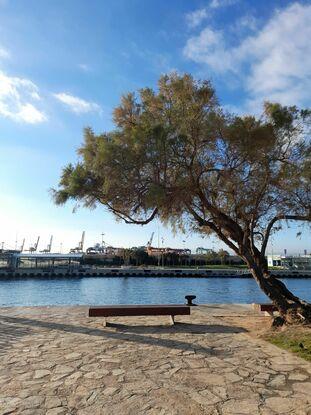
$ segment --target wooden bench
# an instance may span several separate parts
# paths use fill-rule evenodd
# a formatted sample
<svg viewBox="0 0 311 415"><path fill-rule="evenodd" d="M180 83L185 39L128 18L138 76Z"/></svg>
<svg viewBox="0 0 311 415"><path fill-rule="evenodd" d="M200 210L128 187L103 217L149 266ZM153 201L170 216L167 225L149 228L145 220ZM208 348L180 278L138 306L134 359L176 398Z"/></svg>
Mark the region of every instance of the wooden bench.
<svg viewBox="0 0 311 415"><path fill-rule="evenodd" d="M277 307L273 304L271 303L257 304L253 303L252 306L254 310L260 313L262 312L265 314L263 315L273 316L274 311L278 311Z"/></svg>
<svg viewBox="0 0 311 415"><path fill-rule="evenodd" d="M133 316L160 316L165 315L170 316L171 322L174 325L174 317L177 315L190 315L190 306L186 305L108 305L106 306L97 306L89 308L89 317L105 317L104 326L106 326L106 317Z"/></svg>

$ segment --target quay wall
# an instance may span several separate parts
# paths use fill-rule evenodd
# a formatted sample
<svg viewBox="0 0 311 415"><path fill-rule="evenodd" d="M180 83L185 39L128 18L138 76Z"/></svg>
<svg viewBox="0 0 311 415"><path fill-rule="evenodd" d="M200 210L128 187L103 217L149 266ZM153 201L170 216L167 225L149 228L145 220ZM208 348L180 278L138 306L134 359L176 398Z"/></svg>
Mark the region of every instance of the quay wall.
<svg viewBox="0 0 311 415"><path fill-rule="evenodd" d="M88 267L58 268L56 267L52 269L46 268L30 268L0 269L0 278L4 279L25 278L52 278L57 277L61 278L80 277L164 277L174 277L187 278L191 277L200 278L251 278L250 272L246 269L187 269L151 268L110 268ZM271 272L278 278L311 278L311 271L303 270L296 271L290 270L275 270Z"/></svg>

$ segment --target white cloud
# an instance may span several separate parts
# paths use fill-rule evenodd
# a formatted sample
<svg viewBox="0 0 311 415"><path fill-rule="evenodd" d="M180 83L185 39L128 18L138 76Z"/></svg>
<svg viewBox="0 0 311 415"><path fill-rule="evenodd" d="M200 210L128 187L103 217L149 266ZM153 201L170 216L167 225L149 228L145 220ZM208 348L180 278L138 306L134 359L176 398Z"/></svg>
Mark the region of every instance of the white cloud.
<svg viewBox="0 0 311 415"><path fill-rule="evenodd" d="M194 28L200 25L202 21L206 19L208 17L208 13L206 8L202 8L186 14L186 20L189 27Z"/></svg>
<svg viewBox="0 0 311 415"><path fill-rule="evenodd" d="M186 57L196 62L207 64L212 69L219 72L225 72L233 69L233 59L232 52L226 46L222 32L214 30L208 27L207 27L197 36L191 37L187 42L184 51Z"/></svg>
<svg viewBox="0 0 311 415"><path fill-rule="evenodd" d="M191 29L198 27L203 21L212 16L216 9L218 9L230 6L238 2L240 0L211 0L209 4L205 7L200 9L195 10L191 12L187 13L185 17L188 25Z"/></svg>
<svg viewBox="0 0 311 415"><path fill-rule="evenodd" d="M0 115L13 120L13 121L34 124L40 123L47 120L46 115L35 106L32 102L40 100L38 87L32 82L30 80L21 78L8 76L2 72L0 72Z"/></svg>
<svg viewBox="0 0 311 415"><path fill-rule="evenodd" d="M244 34L247 30L250 31L256 31L258 28L259 21L252 15L250 14L246 14L240 18L232 25L231 30L237 35L238 35L244 32Z"/></svg>
<svg viewBox="0 0 311 415"><path fill-rule="evenodd" d="M211 0L209 7L212 9L216 9L226 7L234 4L238 2L240 0Z"/></svg>
<svg viewBox="0 0 311 415"><path fill-rule="evenodd" d="M6 59L10 57L10 54L8 50L2 47L0 47L0 59L4 59L2 58Z"/></svg>
<svg viewBox="0 0 311 415"><path fill-rule="evenodd" d="M224 74L230 72L240 79L244 88L249 95L248 100L250 104L255 104L266 99L277 100L284 104L298 104L302 105L310 103L309 95L311 84L310 76L311 72L311 5L304 5L295 3L280 11L277 11L261 30L257 30L254 35L244 38L237 46L233 46L222 31L217 31L209 27L205 28L198 36L191 37L187 42L184 49L185 56L196 62L205 64L212 70L220 74Z"/></svg>
<svg viewBox="0 0 311 415"><path fill-rule="evenodd" d="M102 113L102 109L101 108L98 104L93 102L87 101L78 97L65 93L58 93L52 95L58 100L64 104L73 112L77 114L87 113L92 112Z"/></svg>
<svg viewBox="0 0 311 415"><path fill-rule="evenodd" d="M90 72L91 70L91 69L90 65L84 63L80 63L79 65L78 63L78 66L82 71L86 72Z"/></svg>

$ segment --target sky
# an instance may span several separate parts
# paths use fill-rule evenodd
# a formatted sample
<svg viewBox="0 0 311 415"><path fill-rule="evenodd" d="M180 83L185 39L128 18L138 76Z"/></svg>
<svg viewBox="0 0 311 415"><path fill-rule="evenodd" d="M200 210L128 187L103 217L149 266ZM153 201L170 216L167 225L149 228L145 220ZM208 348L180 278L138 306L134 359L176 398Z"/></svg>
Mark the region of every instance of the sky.
<svg viewBox="0 0 311 415"><path fill-rule="evenodd" d="M304 107L310 105L311 69L311 1L264 0L260 1L232 0L107 0L103 1L57 0L0 0L0 241L7 248L19 247L26 237L25 248L29 247L41 235L39 249L44 249L48 243L50 235L54 235L54 250L64 252L78 244L82 231L86 232L86 248L103 239L108 245L129 247L145 245L154 231L154 245L195 248L200 246L217 249L223 246L214 238L203 239L195 235L173 234L170 229L154 221L144 227L119 223L102 207L92 210L80 208L73 214L73 205L54 206L48 189L56 186L63 166L76 160L76 150L82 142L82 129L89 125L98 133L113 129L111 113L123 93L147 86L156 88L159 75L173 71L189 72L199 79L210 79L214 85L221 104L231 112L260 114L263 100L278 101L285 105L294 104ZM294 225L274 236L268 248L275 252L302 253L304 249L311 251L311 235L306 231L296 239L297 230Z"/></svg>

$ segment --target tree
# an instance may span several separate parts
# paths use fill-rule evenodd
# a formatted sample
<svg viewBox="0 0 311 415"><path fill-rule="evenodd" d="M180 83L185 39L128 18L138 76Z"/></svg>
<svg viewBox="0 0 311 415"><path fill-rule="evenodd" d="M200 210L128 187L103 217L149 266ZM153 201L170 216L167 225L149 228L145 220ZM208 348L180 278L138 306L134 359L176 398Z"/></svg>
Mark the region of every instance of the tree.
<svg viewBox="0 0 311 415"><path fill-rule="evenodd" d="M220 249L217 254L217 255L220 259L220 261L222 265L226 264L226 260L227 261L229 257L229 253L226 251L222 249Z"/></svg>
<svg viewBox="0 0 311 415"><path fill-rule="evenodd" d="M302 224L311 224L311 156L310 141L307 135L310 122L310 111L291 107L284 107L279 104L265 103L263 115L259 118L252 116L238 116L225 113L219 105L213 88L209 81L196 81L189 75L172 74L160 77L157 93L149 88L141 89L138 95L128 94L122 97L120 105L114 110L115 131L97 135L88 127L84 132L84 143L78 151L79 159L75 165L70 164L63 169L58 189L53 192L55 203L62 204L70 199L90 207L101 203L118 218L128 223L145 225L157 217L163 222L171 224L174 229L190 230L205 235L213 233L246 263L259 286L278 308L284 322L300 321L309 322L311 318L311 305L291 293L283 283L270 274L265 256L269 237L286 221L298 221Z"/></svg>
<svg viewBox="0 0 311 415"><path fill-rule="evenodd" d="M208 264L217 264L218 262L219 256L218 258L217 252L211 249L212 250L210 250L204 254L205 259Z"/></svg>
<svg viewBox="0 0 311 415"><path fill-rule="evenodd" d="M143 265L148 264L148 260L149 258L148 254L144 249L140 248L132 248L132 252L131 257L132 258L135 260L135 265Z"/></svg>

